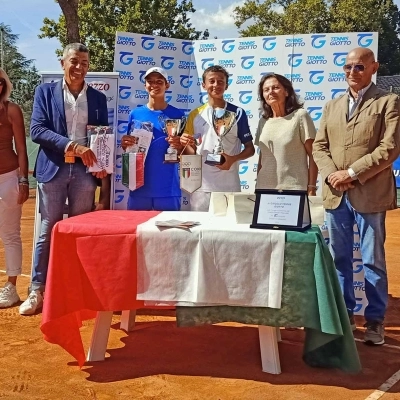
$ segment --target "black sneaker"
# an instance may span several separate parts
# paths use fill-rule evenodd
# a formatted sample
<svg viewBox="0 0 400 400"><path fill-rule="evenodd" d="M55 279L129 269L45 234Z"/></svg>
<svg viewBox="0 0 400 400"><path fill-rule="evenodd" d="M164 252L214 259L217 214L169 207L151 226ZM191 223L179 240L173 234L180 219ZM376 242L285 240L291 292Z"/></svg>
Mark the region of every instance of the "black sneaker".
<svg viewBox="0 0 400 400"><path fill-rule="evenodd" d="M385 343L384 336L384 327L383 323L375 321L367 321L363 326L367 328L366 329L364 336L364 342L368 345L382 345Z"/></svg>

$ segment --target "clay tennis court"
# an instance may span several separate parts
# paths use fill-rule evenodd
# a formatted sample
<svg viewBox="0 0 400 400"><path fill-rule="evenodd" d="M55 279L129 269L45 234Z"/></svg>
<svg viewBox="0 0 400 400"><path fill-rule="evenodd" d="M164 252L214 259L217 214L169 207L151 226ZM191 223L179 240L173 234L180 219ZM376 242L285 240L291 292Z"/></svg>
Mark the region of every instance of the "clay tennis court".
<svg viewBox="0 0 400 400"><path fill-rule="evenodd" d="M232 323L190 328L176 328L173 311L144 311L139 313L135 330L128 334L118 329L120 316L114 315L108 346L107 360L103 362L88 363L80 370L72 357L62 349L43 340L39 327L42 314L22 318L18 312L18 307L0 310L0 399L59 400L115 400L119 399L150 400L199 400L296 399L351 400L376 399L391 400L400 398L400 308L400 210L388 212L387 227L387 254L390 300L386 323L386 345L379 347L369 347L358 341L357 346L363 368L361 374L349 375L337 370L310 368L302 360L303 330L281 330L283 340L279 345L282 375L263 374L261 367L257 327ZM22 228L24 252L23 275L19 280L18 289L21 298L26 299L31 261L35 200L32 196L24 206ZM89 344L94 321L88 321L82 328L82 335L86 349ZM4 250L0 248L0 285L6 281L4 270ZM360 341L363 336L363 319L359 319L355 339Z"/></svg>

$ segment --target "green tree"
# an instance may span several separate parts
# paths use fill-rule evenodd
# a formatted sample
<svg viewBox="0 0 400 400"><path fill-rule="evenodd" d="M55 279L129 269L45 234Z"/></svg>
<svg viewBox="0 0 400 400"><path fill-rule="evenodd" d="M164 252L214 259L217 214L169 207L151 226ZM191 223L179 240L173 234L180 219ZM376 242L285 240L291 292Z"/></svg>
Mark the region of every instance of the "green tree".
<svg viewBox="0 0 400 400"><path fill-rule="evenodd" d="M16 43L18 39L18 35L12 33L11 29L8 25L0 24L0 26L3 30L3 39L4 69L9 77L13 85L13 88L10 99L20 105L24 116L26 132L28 135L33 103L33 99L35 87L40 83L40 77L37 70L33 64L33 60L26 59L18 50Z"/></svg>
<svg viewBox="0 0 400 400"><path fill-rule="evenodd" d="M380 63L379 75L390 75L400 73L400 40L398 35L400 31L400 14L398 8L392 0L268 0L264 1L256 0L247 0L243 5L235 8L234 13L235 22L241 36L255 36L293 34L324 33L335 32L379 32L379 42L378 59Z"/></svg>
<svg viewBox="0 0 400 400"><path fill-rule="evenodd" d="M191 0L184 0L180 1L174 0L94 0L90 1L80 1L78 5L79 29L81 41L89 47L91 55L91 69L97 71L113 71L115 31L130 32L191 40L209 37L208 31L198 31L190 24L188 13L196 12ZM42 33L39 37L57 38L63 47L68 43L67 36L66 20L63 14L57 21L44 18L44 25L41 29ZM61 56L61 50L57 50L57 54Z"/></svg>

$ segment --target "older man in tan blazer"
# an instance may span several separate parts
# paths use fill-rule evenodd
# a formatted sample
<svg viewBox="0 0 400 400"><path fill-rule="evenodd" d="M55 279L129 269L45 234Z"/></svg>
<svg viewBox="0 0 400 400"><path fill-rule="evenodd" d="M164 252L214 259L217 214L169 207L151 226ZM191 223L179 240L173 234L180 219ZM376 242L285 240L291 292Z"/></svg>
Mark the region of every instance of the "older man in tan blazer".
<svg viewBox="0 0 400 400"><path fill-rule="evenodd" d="M356 305L353 283L353 224L357 223L360 234L360 248L365 276L365 289L368 305L365 310L366 328L364 340L367 344L380 345L384 343L384 320L388 297L388 287L384 248L386 211L396 208L396 189L392 166L393 161L399 156L400 134L399 116L400 112L399 96L378 89L371 81L379 66L371 50L364 48L356 48L348 53L344 67L349 88L344 95L327 103L324 110L319 130L313 145L313 156L323 180L323 200L327 213L327 223L330 236L330 247L335 263L351 323L355 330L353 311Z"/></svg>

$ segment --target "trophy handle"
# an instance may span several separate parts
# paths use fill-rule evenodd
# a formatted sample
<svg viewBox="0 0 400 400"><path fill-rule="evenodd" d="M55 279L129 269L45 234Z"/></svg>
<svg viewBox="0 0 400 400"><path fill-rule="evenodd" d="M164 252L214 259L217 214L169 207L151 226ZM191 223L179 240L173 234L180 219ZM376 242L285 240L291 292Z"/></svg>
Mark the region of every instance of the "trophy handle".
<svg viewBox="0 0 400 400"><path fill-rule="evenodd" d="M158 118L159 123L162 131L167 134L166 128L165 119L163 115L159 115Z"/></svg>
<svg viewBox="0 0 400 400"><path fill-rule="evenodd" d="M178 133L178 136L181 136L183 133L187 123L187 117L185 116L181 118L181 124L180 129Z"/></svg>

